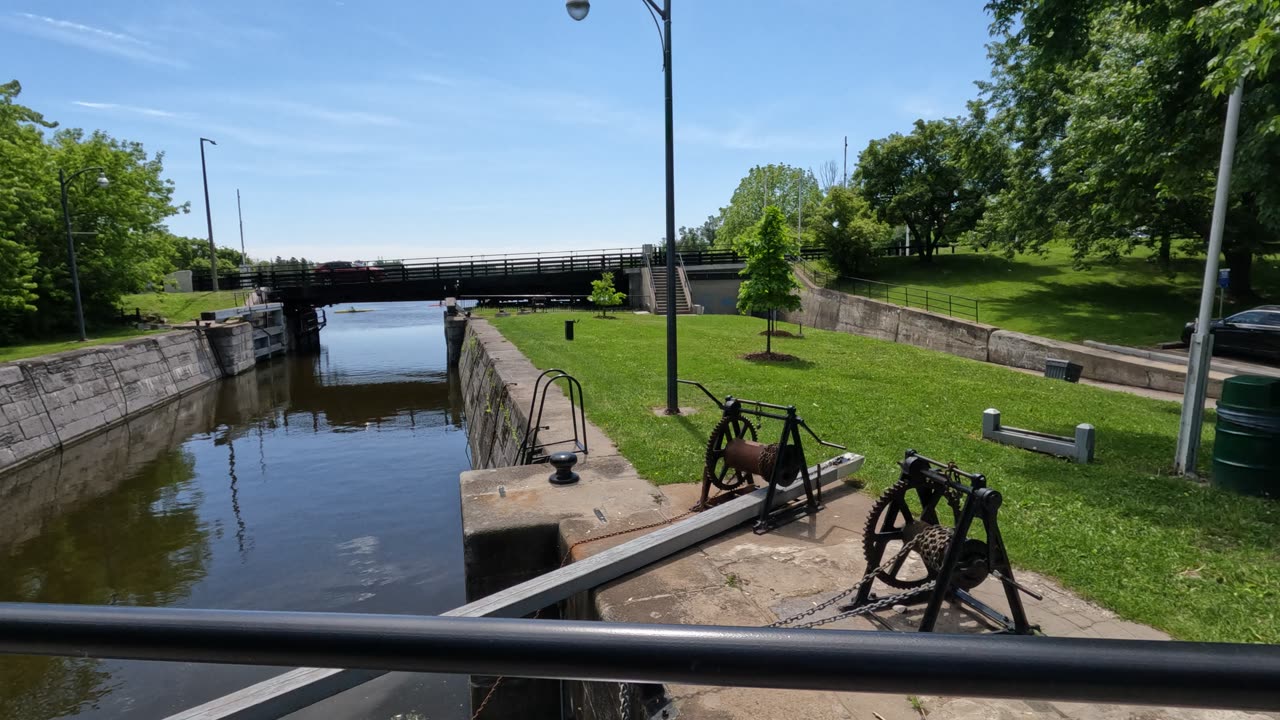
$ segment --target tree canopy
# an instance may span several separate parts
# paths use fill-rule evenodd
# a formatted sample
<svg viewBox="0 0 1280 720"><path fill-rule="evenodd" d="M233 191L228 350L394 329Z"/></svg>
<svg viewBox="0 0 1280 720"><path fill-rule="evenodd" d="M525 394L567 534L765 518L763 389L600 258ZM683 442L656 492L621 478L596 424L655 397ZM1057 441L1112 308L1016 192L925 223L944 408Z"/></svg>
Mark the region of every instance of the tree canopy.
<svg viewBox="0 0 1280 720"><path fill-rule="evenodd" d="M728 205L720 210L721 224L715 238L717 247L734 248L740 238L753 232L757 224L764 215L767 207L772 206L783 214L783 227L788 229L797 228L803 217L811 217L823 198L818 182L809 171L783 164L754 166L740 182Z"/></svg>
<svg viewBox="0 0 1280 720"><path fill-rule="evenodd" d="M972 117L929 121L917 120L909 134L895 133L886 138L871 141L860 155L852 180L882 221L907 227L918 244L921 261L929 262L940 245L957 240L982 218L989 198L1002 184L1005 150L999 139L985 128L985 115L978 109Z"/></svg>
<svg viewBox="0 0 1280 720"><path fill-rule="evenodd" d="M22 88L16 80L0 86L0 340L70 329L74 321L65 228L60 207L59 169L69 176L86 167L102 167L110 185L98 188L95 172L86 173L69 182L67 190L85 313L90 320L111 317L120 296L158 282L172 267L172 237L164 226L165 219L187 208L172 204L173 183L163 178L162 155L148 155L141 144L114 138L104 133L58 128L39 113L16 102Z"/></svg>
<svg viewBox="0 0 1280 720"><path fill-rule="evenodd" d="M1140 4L1110 0L994 0L987 5L993 16L993 81L983 86L984 99L1011 150L1006 186L993 203L979 234L1012 250L1033 250L1055 238L1071 241L1078 261L1126 253L1139 243L1159 244L1167 258L1170 237L1207 239L1226 108L1225 94L1243 79L1244 97L1224 245L1234 293L1250 296L1252 259L1280 241L1280 168L1280 67L1272 63L1280 37L1280 0L1227 0L1210 5L1192 0L1154 0Z"/></svg>
<svg viewBox="0 0 1280 720"><path fill-rule="evenodd" d="M589 299L599 310L601 317L607 317L607 308L619 305L625 300L626 294L616 290L614 283L614 277L612 272L604 271L600 279L592 281L591 285L592 289Z"/></svg>
<svg viewBox="0 0 1280 720"><path fill-rule="evenodd" d="M812 236L826 248L829 261L840 275L856 275L860 273L873 254L874 249L887 245L893 236L891 227L877 219L871 209L869 203L854 190L840 185L834 185L829 188L811 227Z"/></svg>

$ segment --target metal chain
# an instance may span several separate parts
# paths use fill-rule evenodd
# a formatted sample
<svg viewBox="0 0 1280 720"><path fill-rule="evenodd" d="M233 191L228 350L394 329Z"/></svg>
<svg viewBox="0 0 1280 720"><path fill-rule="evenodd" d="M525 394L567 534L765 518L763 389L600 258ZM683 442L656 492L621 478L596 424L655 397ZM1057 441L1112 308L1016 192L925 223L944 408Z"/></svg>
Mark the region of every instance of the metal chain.
<svg viewBox="0 0 1280 720"><path fill-rule="evenodd" d="M917 594L932 587L932 582L911 591L890 596L833 618L796 625L791 624L827 608L861 589L879 574L885 571L914 549L918 540L914 538L878 567L865 574L859 581L849 588L818 604L804 611L765 626L770 628L788 626L797 629L813 627L847 617L871 612L891 606L899 599ZM886 603L889 599L895 601Z"/></svg>
<svg viewBox="0 0 1280 720"><path fill-rule="evenodd" d="M625 683L620 683L618 697L620 720L630 720L631 710L631 706L628 693L629 685Z"/></svg>

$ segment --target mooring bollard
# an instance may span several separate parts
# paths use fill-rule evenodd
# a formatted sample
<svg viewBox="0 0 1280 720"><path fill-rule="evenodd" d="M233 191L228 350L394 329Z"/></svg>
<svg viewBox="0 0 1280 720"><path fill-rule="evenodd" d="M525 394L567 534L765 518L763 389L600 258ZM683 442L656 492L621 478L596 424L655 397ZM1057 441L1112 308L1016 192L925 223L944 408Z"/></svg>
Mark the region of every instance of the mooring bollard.
<svg viewBox="0 0 1280 720"><path fill-rule="evenodd" d="M548 462L557 469L549 478L550 483L558 485L567 485L579 482L580 476L572 470L577 461L577 455L572 452L559 452L551 455Z"/></svg>

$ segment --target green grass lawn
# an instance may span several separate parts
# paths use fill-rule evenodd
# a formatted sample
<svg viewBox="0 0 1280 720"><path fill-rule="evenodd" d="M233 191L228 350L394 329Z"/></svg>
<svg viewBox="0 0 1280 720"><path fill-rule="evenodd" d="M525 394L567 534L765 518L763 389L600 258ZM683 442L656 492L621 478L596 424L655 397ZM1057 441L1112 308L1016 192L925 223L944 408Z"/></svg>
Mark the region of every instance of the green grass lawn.
<svg viewBox="0 0 1280 720"><path fill-rule="evenodd" d="M83 343L74 335L14 345L0 346L0 363L81 348L87 346L115 342L155 332L139 330L131 326L121 326L104 329L90 329L88 333L89 339Z"/></svg>
<svg viewBox="0 0 1280 720"><path fill-rule="evenodd" d="M879 259L874 269L865 273L867 279L940 291L979 300L979 321L1006 329L1077 342L1087 339L1136 346L1152 346L1160 342L1178 340L1184 324L1197 314L1204 258L1175 258L1173 278L1168 276L1144 252L1123 258L1115 265L1098 264L1088 271L1072 269L1069 247L1051 245L1045 255L1020 255L1008 260L997 253L958 249L955 255L945 251L927 266L914 257ZM1271 259L1255 261L1255 290L1270 298L1280 294L1280 263Z"/></svg>
<svg viewBox="0 0 1280 720"><path fill-rule="evenodd" d="M120 303L126 314L131 314L136 309L140 309L143 315L158 315L164 317L171 323L179 323L197 319L201 312L219 310L241 306L245 303L246 291L219 291L215 292L173 293L143 293L123 296Z"/></svg>
<svg viewBox="0 0 1280 720"><path fill-rule="evenodd" d="M1170 476L1179 410L1176 404L1036 377L953 356L852 335L806 330L804 339L775 339L775 349L802 358L790 364L748 362L739 357L764 348L763 321L738 316L682 316L679 321L680 377L701 381L715 393L796 405L815 431L868 457L861 475L876 493L897 477L896 462L908 448L986 475L1006 497L1000 521L1016 565L1054 575L1071 588L1136 621L1149 623L1187 640L1280 642L1280 504L1232 495ZM695 388L681 387L681 404L701 409L697 414L673 418L655 416L651 409L664 403L664 317L622 314L615 320L599 320L581 312L574 342L563 340L564 312L495 318L491 321L540 368L562 367L583 382L588 416L606 431L643 475L660 484L699 480L707 438L719 413ZM1092 422L1098 429L1097 462L1085 466L981 440L981 412L996 406L1009 425L1068 435L1078 422ZM1212 427L1205 426L1203 458L1211 453ZM818 446L809 443L810 462L822 459Z"/></svg>

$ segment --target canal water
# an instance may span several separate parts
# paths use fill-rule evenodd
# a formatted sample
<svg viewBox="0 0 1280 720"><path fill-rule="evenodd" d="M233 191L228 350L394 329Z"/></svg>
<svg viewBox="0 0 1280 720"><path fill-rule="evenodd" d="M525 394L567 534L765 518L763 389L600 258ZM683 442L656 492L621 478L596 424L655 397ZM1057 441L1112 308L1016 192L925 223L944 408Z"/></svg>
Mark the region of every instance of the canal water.
<svg viewBox="0 0 1280 720"><path fill-rule="evenodd" d="M441 308L427 302L354 305L359 312L329 312L319 354L276 359L249 373L198 390L165 407L65 450L61 455L0 477L0 601L279 610L435 614L464 603L458 475L469 468L460 387L447 371ZM0 719L162 717L282 672L280 668L0 657ZM465 718L466 678L396 673L293 716L294 718Z"/></svg>

